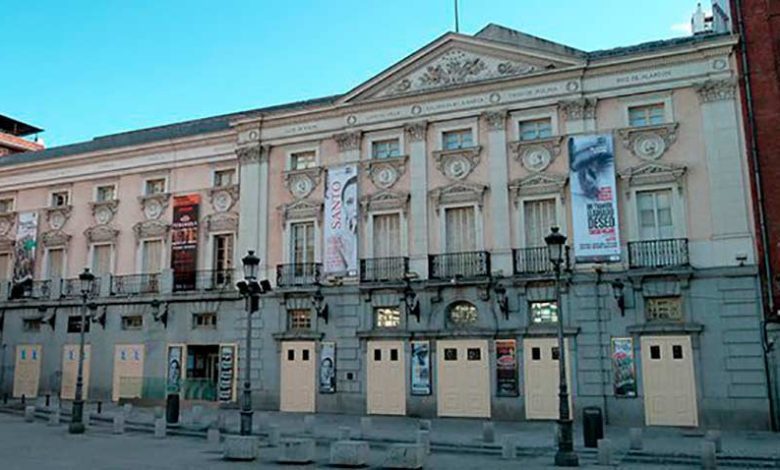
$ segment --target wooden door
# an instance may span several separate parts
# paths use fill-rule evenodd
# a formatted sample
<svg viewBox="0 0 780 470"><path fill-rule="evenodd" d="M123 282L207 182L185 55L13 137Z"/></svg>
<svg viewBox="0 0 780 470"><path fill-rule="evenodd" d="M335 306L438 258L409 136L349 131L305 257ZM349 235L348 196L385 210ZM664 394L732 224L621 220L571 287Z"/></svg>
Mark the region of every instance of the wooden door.
<svg viewBox="0 0 780 470"><path fill-rule="evenodd" d="M406 380L405 367L406 361L403 341L368 341L367 346L367 414L400 415L406 415Z"/></svg>
<svg viewBox="0 0 780 470"><path fill-rule="evenodd" d="M283 342L281 356L280 410L288 412L307 412L311 413L315 411L316 383L316 372L315 342Z"/></svg>
<svg viewBox="0 0 780 470"><path fill-rule="evenodd" d="M439 416L461 417L478 417L489 418L491 414L491 395L487 340L442 340L437 342L437 362L438 366L437 395L437 407Z"/></svg>
<svg viewBox="0 0 780 470"><path fill-rule="evenodd" d="M559 418L559 393L560 375L558 361L558 338L530 338L523 341L524 368L524 384L526 419L533 420L551 420ZM568 340L566 340L567 366L566 374L569 394L570 418L572 414L571 403L572 392L570 371L571 357L569 353Z"/></svg>
<svg viewBox="0 0 780 470"><path fill-rule="evenodd" d="M698 416L694 370L690 336L643 336L641 340L642 367L646 424L661 426L698 426Z"/></svg>

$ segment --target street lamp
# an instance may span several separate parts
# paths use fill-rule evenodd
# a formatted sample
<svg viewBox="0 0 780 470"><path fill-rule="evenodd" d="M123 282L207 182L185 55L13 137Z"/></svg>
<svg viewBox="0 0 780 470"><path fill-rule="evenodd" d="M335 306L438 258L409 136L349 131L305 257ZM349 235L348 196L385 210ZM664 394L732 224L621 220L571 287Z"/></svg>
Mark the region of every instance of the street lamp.
<svg viewBox="0 0 780 470"><path fill-rule="evenodd" d="M86 315L87 313L89 296L92 291L92 287L95 277L87 267L79 276L82 302L81 308L80 331L79 353L76 386L75 394L72 411L72 418L69 427L69 433L76 434L84 434L85 428L83 421L83 373L84 351Z"/></svg>
<svg viewBox="0 0 780 470"><path fill-rule="evenodd" d="M624 287L624 283L620 279L616 279L611 285L613 293L613 296L616 301L618 307L622 316L626 315L625 314L625 304Z"/></svg>
<svg viewBox="0 0 780 470"><path fill-rule="evenodd" d="M573 441L573 425L570 414L566 370L566 351L564 342L563 313L560 290L560 282L561 266L564 260L564 252L566 236L559 234L559 227L552 227L550 233L545 238L548 250L549 260L553 264L556 282L555 284L558 315L559 387L559 416L558 449L555 456L555 465L565 467L578 467L578 455L574 452Z"/></svg>

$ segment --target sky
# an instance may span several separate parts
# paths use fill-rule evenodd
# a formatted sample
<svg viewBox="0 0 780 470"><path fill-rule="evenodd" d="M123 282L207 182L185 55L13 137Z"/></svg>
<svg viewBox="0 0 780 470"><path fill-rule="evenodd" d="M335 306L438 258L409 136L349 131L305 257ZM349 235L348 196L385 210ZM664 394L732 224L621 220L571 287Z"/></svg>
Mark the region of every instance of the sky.
<svg viewBox="0 0 780 470"><path fill-rule="evenodd" d="M0 113L45 129L41 136L48 147L88 140L98 136L346 92L454 28L453 0L253 0L189 1L157 0L28 0L23 3L0 0ZM472 34L492 22L584 50L595 50L688 35L690 18L698 1L692 0L459 0L460 33Z"/></svg>

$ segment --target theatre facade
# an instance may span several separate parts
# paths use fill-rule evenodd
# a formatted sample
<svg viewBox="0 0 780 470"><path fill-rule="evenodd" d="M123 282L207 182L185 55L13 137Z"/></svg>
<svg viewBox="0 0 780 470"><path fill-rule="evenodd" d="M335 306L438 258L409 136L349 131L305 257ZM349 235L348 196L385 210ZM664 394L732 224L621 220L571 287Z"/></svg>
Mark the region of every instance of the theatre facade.
<svg viewBox="0 0 780 470"><path fill-rule="evenodd" d="M584 406L599 406L611 424L768 428L769 405L760 334L761 310L744 139L737 96L736 37L711 34L588 53L491 24L473 36L447 33L346 94L134 132L0 160L0 196L13 201L5 216L8 278L3 295L4 390L17 394L69 393L79 300L72 296L72 278L89 265L101 275L91 301L89 397L96 399L157 399L173 391L186 399L235 404L238 373L244 368L245 307L234 287L243 256L251 249L261 258L260 273L273 284L254 319L251 376L256 407L286 411L536 420L557 419L558 356L557 322L563 320L573 414L578 417ZM559 297L544 239L554 225L567 237Z"/></svg>

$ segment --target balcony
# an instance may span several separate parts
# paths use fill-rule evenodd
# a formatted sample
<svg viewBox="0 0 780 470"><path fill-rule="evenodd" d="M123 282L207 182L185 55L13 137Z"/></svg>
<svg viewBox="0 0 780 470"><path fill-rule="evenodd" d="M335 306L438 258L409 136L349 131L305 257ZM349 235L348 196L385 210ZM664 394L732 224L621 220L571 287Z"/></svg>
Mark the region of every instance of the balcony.
<svg viewBox="0 0 780 470"><path fill-rule="evenodd" d="M118 276L114 275L111 276L111 295L127 295L150 294L155 294L160 293L160 273L150 273L144 274L122 275Z"/></svg>
<svg viewBox="0 0 780 470"><path fill-rule="evenodd" d="M360 259L360 281L366 283L403 281L407 272L409 271L409 258L405 257L385 257L381 258Z"/></svg>
<svg viewBox="0 0 780 470"><path fill-rule="evenodd" d="M10 286L9 299L13 300L22 299L48 299L51 295L51 280L28 280L18 284L11 283Z"/></svg>
<svg viewBox="0 0 780 470"><path fill-rule="evenodd" d="M60 294L61 298L77 298L81 296L81 281L77 278L72 278L70 279L61 279L61 283ZM101 277L96 276L92 283L89 295L92 297L96 297L100 295L101 291Z"/></svg>
<svg viewBox="0 0 780 470"><path fill-rule="evenodd" d="M186 273L174 273L174 292L213 291L218 291L233 290L238 279L235 271L231 269L217 269L215 270L203 270Z"/></svg>
<svg viewBox="0 0 780 470"><path fill-rule="evenodd" d="M304 286L313 285L319 282L321 278L322 267L322 263L296 263L292 264L287 264L277 265L276 271L277 275L277 286L282 288L287 287Z"/></svg>
<svg viewBox="0 0 780 470"><path fill-rule="evenodd" d="M485 278L490 276L490 253L485 251L452 253L433 255L429 255L429 279L440 280L465 279L464 280Z"/></svg>
<svg viewBox="0 0 780 470"><path fill-rule="evenodd" d="M683 266L689 266L688 238L681 238L679 239L668 239L632 242L628 242L629 268L659 268Z"/></svg>
<svg viewBox="0 0 780 470"><path fill-rule="evenodd" d="M514 275L526 275L552 273L553 267L549 259L549 249L544 245L543 247L538 247L518 249L513 250L514 254ZM570 270L570 247L565 245L564 259L561 268L564 270Z"/></svg>

